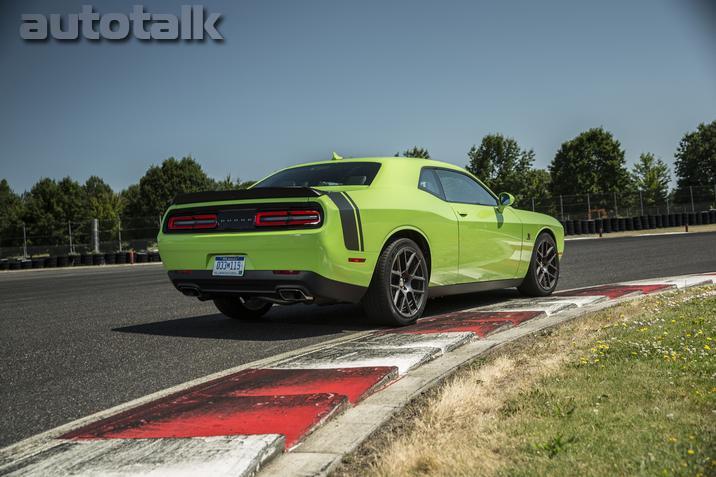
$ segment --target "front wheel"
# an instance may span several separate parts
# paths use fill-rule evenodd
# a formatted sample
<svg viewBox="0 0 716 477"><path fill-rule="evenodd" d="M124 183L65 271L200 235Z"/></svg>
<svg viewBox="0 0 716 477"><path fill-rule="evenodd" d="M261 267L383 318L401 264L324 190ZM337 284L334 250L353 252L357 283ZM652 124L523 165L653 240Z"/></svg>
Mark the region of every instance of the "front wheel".
<svg viewBox="0 0 716 477"><path fill-rule="evenodd" d="M542 233L537 237L533 251L529 268L527 275L518 289L523 295L534 297L538 297L550 295L556 288L559 277L559 258L557 248L555 241L551 235L547 233Z"/></svg>
<svg viewBox="0 0 716 477"><path fill-rule="evenodd" d="M426 260L419 246L413 240L402 238L390 243L383 251L378 260L371 283L362 303L366 314L372 319L380 323L392 326L403 326L415 322L422 314L426 305L428 294L428 269Z"/></svg>
<svg viewBox="0 0 716 477"><path fill-rule="evenodd" d="M273 304L254 298L250 298L246 299L242 297L226 297L224 298L217 298L213 300L215 305L220 312L226 316L233 319L245 321L252 321L257 320L267 313Z"/></svg>

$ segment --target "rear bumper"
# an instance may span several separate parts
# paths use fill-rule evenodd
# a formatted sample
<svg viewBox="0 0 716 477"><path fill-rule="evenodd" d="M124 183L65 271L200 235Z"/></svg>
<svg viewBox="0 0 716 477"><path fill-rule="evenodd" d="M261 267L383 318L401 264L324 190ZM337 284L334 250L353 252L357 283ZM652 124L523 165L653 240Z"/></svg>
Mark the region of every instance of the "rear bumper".
<svg viewBox="0 0 716 477"><path fill-rule="evenodd" d="M265 270L246 270L244 277L220 277L212 276L212 270L182 270L181 272L173 271L168 272L169 277L176 288L184 293L204 299L210 299L227 295L260 296L276 299L280 299L279 291L283 289L298 289L317 303L359 303L368 288L329 279L313 272L301 271L292 275L281 275Z"/></svg>

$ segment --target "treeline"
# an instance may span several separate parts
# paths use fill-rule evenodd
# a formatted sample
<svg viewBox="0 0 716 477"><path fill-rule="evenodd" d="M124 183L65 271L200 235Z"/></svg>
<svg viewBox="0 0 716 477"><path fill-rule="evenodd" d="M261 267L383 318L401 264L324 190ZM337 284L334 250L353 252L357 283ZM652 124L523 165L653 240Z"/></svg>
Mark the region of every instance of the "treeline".
<svg viewBox="0 0 716 477"><path fill-rule="evenodd" d="M672 200L685 202L689 186L708 186L713 188L716 183L716 121L709 124L700 124L696 130L685 134L675 152L676 189L670 191L671 172L662 160L647 152L641 154L630 171L626 166L625 151L611 133L602 128L592 128L561 144L547 170L534 168L535 155L532 149L523 149L515 139L499 134L490 134L468 150L466 167L496 192L507 191L515 195L518 205L527 208L532 197L541 200L563 196L591 194L595 196L618 194L623 205L640 190L644 205L660 204L670 196ZM145 228L148 237L155 233L161 215L177 193L205 190L226 190L246 188L254 182L228 178L220 180L210 178L193 158L185 157L180 160L169 158L160 165L150 167L140 181L117 193L99 177L90 177L83 185L68 177L58 181L47 178L40 179L29 191L17 195L5 179L0 181L0 245L8 245L22 238L24 223L30 242L49 244L67 243L68 229L74 224L88 223L90 219L97 218L102 222L103 229L114 233L121 226L123 230ZM415 147L401 154L407 157L431 157L427 149Z"/></svg>
<svg viewBox="0 0 716 477"><path fill-rule="evenodd" d="M620 143L610 132L601 127L590 129L563 143L560 147L546 170L534 168L535 155L532 149L522 149L515 139L499 134L491 134L484 137L479 145L472 146L468 152L466 168L480 178L495 192L507 191L514 194L518 204L527 207L526 200L534 198L541 200L562 196L589 195L606 197L617 194L624 205L640 195L644 206L663 204L668 198L677 202L687 202L690 187L716 187L716 121L709 124L700 124L695 131L685 133L674 154L677 184L675 189L670 190L671 172L665 162L648 152L642 152L630 171L627 167L625 153ZM431 158L428 149L414 147L400 154L406 157Z"/></svg>
<svg viewBox="0 0 716 477"><path fill-rule="evenodd" d="M23 223L30 243L55 244L67 243L69 231L73 228L86 232L88 222L95 218L100 220L103 230L115 234L120 227L124 229L156 229L159 219L176 193L204 190L228 190L246 188L254 182L235 180L229 176L220 180L211 179L202 169L199 163L189 156L179 160L170 157L160 165L150 167L139 181L121 192L115 192L101 177L91 176L83 185L68 177L58 180L43 178L22 194L15 194L5 179L0 180L0 244L5 245L17 244L23 237Z"/></svg>

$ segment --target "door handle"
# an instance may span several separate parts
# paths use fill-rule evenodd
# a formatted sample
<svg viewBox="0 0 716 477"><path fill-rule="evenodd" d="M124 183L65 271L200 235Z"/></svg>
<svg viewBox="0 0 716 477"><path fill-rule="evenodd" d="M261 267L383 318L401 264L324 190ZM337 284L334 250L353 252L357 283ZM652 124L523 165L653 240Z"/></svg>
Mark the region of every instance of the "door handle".
<svg viewBox="0 0 716 477"><path fill-rule="evenodd" d="M461 211L457 211L458 215L460 215L461 217L465 217L469 214L467 212Z"/></svg>

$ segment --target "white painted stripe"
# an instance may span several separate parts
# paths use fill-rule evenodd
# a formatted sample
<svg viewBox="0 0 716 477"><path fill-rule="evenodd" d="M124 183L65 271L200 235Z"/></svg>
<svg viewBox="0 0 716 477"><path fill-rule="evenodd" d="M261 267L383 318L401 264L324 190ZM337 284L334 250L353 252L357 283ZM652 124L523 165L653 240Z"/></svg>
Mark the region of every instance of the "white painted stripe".
<svg viewBox="0 0 716 477"><path fill-rule="evenodd" d="M680 289L695 286L713 284L716 280L716 276L700 275L693 275L695 276L678 277L662 279L652 279L621 283L621 285L672 285Z"/></svg>
<svg viewBox="0 0 716 477"><path fill-rule="evenodd" d="M581 307L606 300L605 296L594 295L596 296L555 297L519 299L512 300L505 303L497 304L482 308L476 308L475 311L544 311L548 316L570 308Z"/></svg>
<svg viewBox="0 0 716 477"><path fill-rule="evenodd" d="M439 348L443 354L467 343L475 337L475 334L470 332L444 332L446 333L414 334L410 334L392 333L365 337L351 343L351 346L359 347L372 348Z"/></svg>
<svg viewBox="0 0 716 477"><path fill-rule="evenodd" d="M338 347L327 348L280 362L270 367L281 369L316 369L388 366L397 367L399 374L403 375L409 371L427 362L441 354L440 348L423 347L419 348L367 348L363 346L351 346L352 342Z"/></svg>
<svg viewBox="0 0 716 477"><path fill-rule="evenodd" d="M602 295L588 295L590 296L585 296L563 297L553 297L553 299L558 300L562 300L572 302L578 307L581 307L604 301L608 298Z"/></svg>
<svg viewBox="0 0 716 477"><path fill-rule="evenodd" d="M170 439L113 439L91 440L58 440L58 445L1 469L0 473L15 477L54 475L92 477L98 476L113 477L140 476L152 477L225 476L252 476L265 461L282 452L284 447L284 437L277 435L252 435Z"/></svg>

